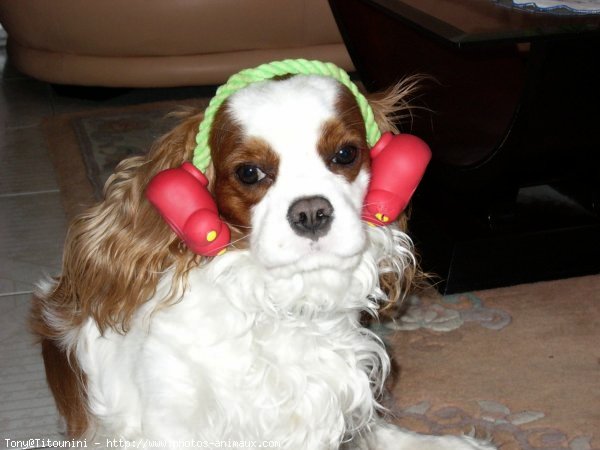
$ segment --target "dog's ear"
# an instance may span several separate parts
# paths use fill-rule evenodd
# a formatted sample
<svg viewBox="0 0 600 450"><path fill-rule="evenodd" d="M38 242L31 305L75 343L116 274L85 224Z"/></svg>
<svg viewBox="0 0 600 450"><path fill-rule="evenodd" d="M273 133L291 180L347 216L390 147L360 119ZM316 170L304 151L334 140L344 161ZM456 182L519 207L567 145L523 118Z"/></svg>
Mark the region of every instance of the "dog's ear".
<svg viewBox="0 0 600 450"><path fill-rule="evenodd" d="M161 275L171 267L175 278L169 299L174 299L180 282L184 282L187 271L200 259L181 245L180 241L143 195L145 188L150 179L161 170L178 166L191 158L195 145L195 137L202 114L197 111L188 110L179 114L182 118L181 124L157 142L147 156L132 157L120 163L105 185L103 201L84 212L71 223L66 239L62 272L52 292L45 300L45 308L63 316L60 321L75 326L91 316L102 331L110 327L120 332L126 332L130 319L137 308L154 294Z"/></svg>
<svg viewBox="0 0 600 450"><path fill-rule="evenodd" d="M416 93L424 82L433 80L424 75L414 75L405 78L385 91L378 93L370 94L366 96L375 116L375 120L382 133L389 131L396 133L400 132L401 125L411 121L413 116L413 110L425 108L411 104L411 100L415 98ZM425 282L427 276L423 273L415 260L410 264L391 264L392 267L404 268L401 274L398 270L384 270L380 276L380 286L387 296L389 301L382 310L383 314L393 314L394 306L410 292L421 288ZM397 220L397 227L405 233L410 212L410 206L407 211L403 212Z"/></svg>
<svg viewBox="0 0 600 450"><path fill-rule="evenodd" d="M431 81L432 79L424 75L412 75L404 78L394 85L384 91L368 94L367 93L366 97L373 111L376 122L382 134L388 131L395 133L402 131L410 131L410 126L406 127L409 130L401 130L401 125L412 122L413 114L415 110L424 109L428 109L417 105L413 102L417 93L426 81Z"/></svg>

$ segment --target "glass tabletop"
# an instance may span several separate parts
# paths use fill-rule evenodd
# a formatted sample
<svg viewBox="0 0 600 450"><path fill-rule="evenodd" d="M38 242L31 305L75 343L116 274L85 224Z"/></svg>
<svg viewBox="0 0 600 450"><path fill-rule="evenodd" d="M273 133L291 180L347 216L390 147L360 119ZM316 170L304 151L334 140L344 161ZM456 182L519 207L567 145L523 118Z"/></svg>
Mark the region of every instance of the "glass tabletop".
<svg viewBox="0 0 600 450"><path fill-rule="evenodd" d="M458 46L480 43L488 43L508 41L515 42L527 42L538 39L554 38L597 33L600 37L600 14L572 14L565 11L543 11L514 7L511 0L366 0L371 3L390 12L413 25L418 27Z"/></svg>

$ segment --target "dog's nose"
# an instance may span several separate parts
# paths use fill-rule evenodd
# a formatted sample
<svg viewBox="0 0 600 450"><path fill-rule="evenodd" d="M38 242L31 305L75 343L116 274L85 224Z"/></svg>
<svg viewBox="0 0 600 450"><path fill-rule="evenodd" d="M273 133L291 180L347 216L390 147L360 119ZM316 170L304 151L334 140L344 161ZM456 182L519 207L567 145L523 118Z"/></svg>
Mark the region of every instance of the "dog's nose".
<svg viewBox="0 0 600 450"><path fill-rule="evenodd" d="M333 219L334 208L326 198L319 196L301 198L293 202L288 210L287 217L289 223L294 232L301 237L306 237L316 241L327 234L331 226Z"/></svg>

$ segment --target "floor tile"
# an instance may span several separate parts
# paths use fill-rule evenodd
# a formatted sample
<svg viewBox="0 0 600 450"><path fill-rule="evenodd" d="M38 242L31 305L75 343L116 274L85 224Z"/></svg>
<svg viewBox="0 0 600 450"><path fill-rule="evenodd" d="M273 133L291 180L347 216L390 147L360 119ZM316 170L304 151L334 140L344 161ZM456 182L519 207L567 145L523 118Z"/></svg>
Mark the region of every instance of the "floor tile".
<svg viewBox="0 0 600 450"><path fill-rule="evenodd" d="M18 71L10 62L9 58L3 51L0 55L0 79L5 80L10 80L27 78L27 76ZM2 46L2 39L0 36L0 46Z"/></svg>
<svg viewBox="0 0 600 450"><path fill-rule="evenodd" d="M4 289L10 288L10 283L14 283L14 288L20 290L24 284L32 286L46 273L55 274L59 271L63 245L66 232L66 221L58 193L47 193L43 194L10 196L0 196L0 248L0 279ZM11 292L6 290L2 293Z"/></svg>
<svg viewBox="0 0 600 450"><path fill-rule="evenodd" d="M0 255L0 295L32 292L39 281L48 277L57 275L60 271L60 267L58 257L56 262L50 265L39 264L21 261L14 258L8 258Z"/></svg>
<svg viewBox="0 0 600 450"><path fill-rule="evenodd" d="M39 346L35 342L26 325L30 307L30 295L0 296L0 443L6 444L6 439L14 440L28 438L51 439L61 439L58 430L58 414L45 380L45 374Z"/></svg>
<svg viewBox="0 0 600 450"><path fill-rule="evenodd" d="M55 174L48 156L43 134L39 127L0 129L0 195L46 191L58 191L58 187Z"/></svg>
<svg viewBox="0 0 600 450"><path fill-rule="evenodd" d="M43 118L52 115L52 110L48 84L28 78L24 79L14 79L2 80L0 87L0 117L2 117L2 123L0 123L0 129L29 127L38 125Z"/></svg>

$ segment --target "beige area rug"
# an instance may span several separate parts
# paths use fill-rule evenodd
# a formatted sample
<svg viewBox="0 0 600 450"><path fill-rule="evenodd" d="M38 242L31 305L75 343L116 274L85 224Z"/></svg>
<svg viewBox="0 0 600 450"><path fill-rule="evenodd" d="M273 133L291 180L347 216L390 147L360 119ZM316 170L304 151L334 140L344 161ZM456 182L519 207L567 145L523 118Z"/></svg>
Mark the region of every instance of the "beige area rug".
<svg viewBox="0 0 600 450"><path fill-rule="evenodd" d="M441 297L433 291L409 299L405 313L394 321L377 325L375 329L386 342L398 369L385 400L391 420L413 430L438 434L471 432L492 438L502 450L600 450L600 275ZM95 198L99 198L102 183L121 158L147 150L154 139L174 124L163 118L176 105L163 103L115 110L63 116L48 121L45 126L51 157L57 173L65 209L70 217Z"/></svg>
<svg viewBox="0 0 600 450"><path fill-rule="evenodd" d="M390 408L400 424L419 431L437 434L467 432L473 428L481 436L492 436L501 449L562 449L579 450L600 448L600 276L590 276L442 297L433 293L411 298L407 312L394 322L380 325L380 331L400 369L397 383L392 389Z"/></svg>

